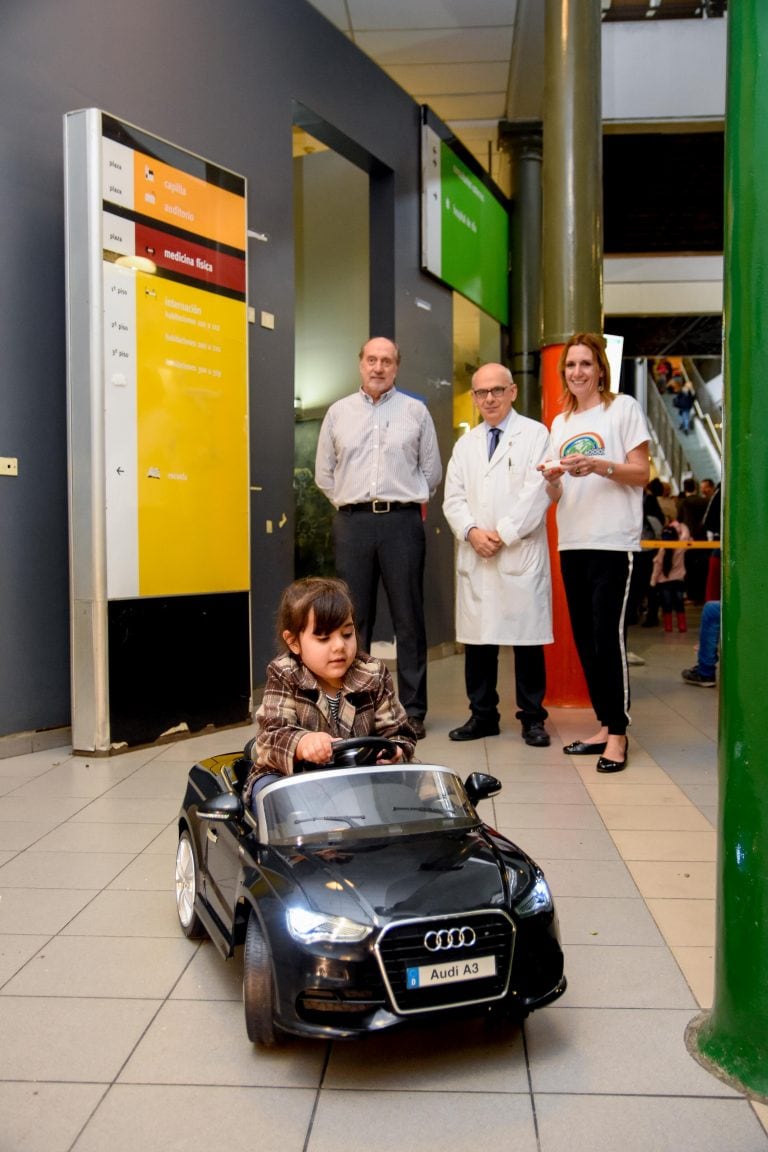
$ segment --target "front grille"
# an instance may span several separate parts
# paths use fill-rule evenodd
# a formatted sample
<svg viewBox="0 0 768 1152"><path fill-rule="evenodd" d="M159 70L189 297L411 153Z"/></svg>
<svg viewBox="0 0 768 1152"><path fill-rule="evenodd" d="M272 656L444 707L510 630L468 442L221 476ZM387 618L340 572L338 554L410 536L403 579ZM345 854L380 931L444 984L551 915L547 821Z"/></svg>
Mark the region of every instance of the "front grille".
<svg viewBox="0 0 768 1152"><path fill-rule="evenodd" d="M514 946L515 925L504 912L484 912L397 922L383 929L376 945L377 957L396 1011L401 1014L426 1011L477 1003L501 998L507 990ZM408 987L407 972L409 968L433 967L438 968L480 959L495 956L496 970L494 975L414 988ZM427 933L464 927L472 927L476 942L470 947L462 947L432 952L423 944Z"/></svg>

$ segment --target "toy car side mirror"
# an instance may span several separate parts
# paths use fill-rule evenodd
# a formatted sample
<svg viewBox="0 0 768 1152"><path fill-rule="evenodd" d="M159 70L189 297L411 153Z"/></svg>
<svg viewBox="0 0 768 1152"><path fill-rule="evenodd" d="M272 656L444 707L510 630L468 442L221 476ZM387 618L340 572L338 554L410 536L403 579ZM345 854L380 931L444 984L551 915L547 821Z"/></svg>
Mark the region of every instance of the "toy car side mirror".
<svg viewBox="0 0 768 1152"><path fill-rule="evenodd" d="M500 792L502 785L500 781L490 774L479 772L473 772L464 783L465 791L474 806L480 801L496 795Z"/></svg>
<svg viewBox="0 0 768 1152"><path fill-rule="evenodd" d="M241 797L231 793L226 793L221 795L210 798L199 805L197 809L197 814L200 820L229 822L230 821L242 819L244 812L244 807Z"/></svg>

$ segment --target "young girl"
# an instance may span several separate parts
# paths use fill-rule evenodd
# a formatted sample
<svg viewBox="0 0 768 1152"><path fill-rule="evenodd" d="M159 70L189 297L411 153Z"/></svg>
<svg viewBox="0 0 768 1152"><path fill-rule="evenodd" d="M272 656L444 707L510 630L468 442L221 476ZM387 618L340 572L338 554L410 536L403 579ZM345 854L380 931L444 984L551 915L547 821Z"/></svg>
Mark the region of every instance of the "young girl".
<svg viewBox="0 0 768 1152"><path fill-rule="evenodd" d="M296 761L308 761L322 766L331 760L334 740L370 735L391 739L398 744L397 756L391 760L379 759L382 764L413 759L415 736L393 686L392 676L382 662L365 654L358 655L352 603L347 585L337 579L311 577L293 583L284 591L278 611L277 634L281 654L269 664L263 700L256 716L258 731L252 747L253 765L245 785L244 798L247 805L256 791L281 775L292 774Z"/></svg>

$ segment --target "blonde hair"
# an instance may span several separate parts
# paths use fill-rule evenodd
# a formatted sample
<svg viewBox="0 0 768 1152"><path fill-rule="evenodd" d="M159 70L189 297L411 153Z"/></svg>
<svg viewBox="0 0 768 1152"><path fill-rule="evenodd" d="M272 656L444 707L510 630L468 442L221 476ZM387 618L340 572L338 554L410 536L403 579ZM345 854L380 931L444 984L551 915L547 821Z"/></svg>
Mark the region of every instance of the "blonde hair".
<svg viewBox="0 0 768 1152"><path fill-rule="evenodd" d="M590 332L580 332L572 335L564 345L558 361L558 372L562 386L562 405L565 412L569 415L575 411L577 404L576 398L567 386L565 375L565 366L569 351L574 345L582 345L590 349L597 365L600 377L598 387L601 401L606 408L614 401L616 395L610 391L611 379L610 365L607 357L605 340L601 334Z"/></svg>

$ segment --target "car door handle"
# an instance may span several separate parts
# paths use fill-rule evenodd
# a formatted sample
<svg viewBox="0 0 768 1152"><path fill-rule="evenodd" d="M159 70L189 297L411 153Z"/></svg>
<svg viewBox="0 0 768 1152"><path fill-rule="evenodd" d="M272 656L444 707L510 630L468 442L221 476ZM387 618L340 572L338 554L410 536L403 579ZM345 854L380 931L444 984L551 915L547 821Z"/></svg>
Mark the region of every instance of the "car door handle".
<svg viewBox="0 0 768 1152"><path fill-rule="evenodd" d="M212 827L208 827L206 833L207 839L211 842L215 844L218 839L218 831Z"/></svg>

